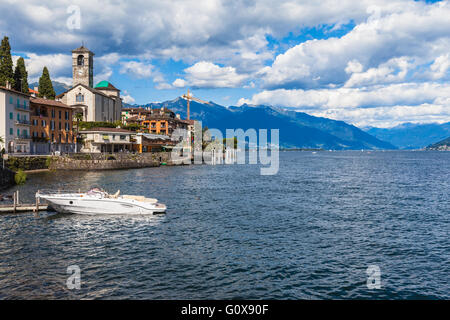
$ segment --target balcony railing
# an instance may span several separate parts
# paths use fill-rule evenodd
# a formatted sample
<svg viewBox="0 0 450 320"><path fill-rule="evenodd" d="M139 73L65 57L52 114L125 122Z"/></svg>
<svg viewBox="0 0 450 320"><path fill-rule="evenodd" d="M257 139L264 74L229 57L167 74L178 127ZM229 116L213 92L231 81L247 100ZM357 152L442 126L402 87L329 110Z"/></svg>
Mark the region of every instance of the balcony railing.
<svg viewBox="0 0 450 320"><path fill-rule="evenodd" d="M28 106L20 105L15 105L15 108L20 110L29 111L30 111L30 108Z"/></svg>
<svg viewBox="0 0 450 320"><path fill-rule="evenodd" d="M27 134L21 134L19 135L18 135L14 138L19 139L31 139L31 136Z"/></svg>
<svg viewBox="0 0 450 320"><path fill-rule="evenodd" d="M29 120L19 119L21 120L16 120L15 123L17 125L31 125L31 122Z"/></svg>

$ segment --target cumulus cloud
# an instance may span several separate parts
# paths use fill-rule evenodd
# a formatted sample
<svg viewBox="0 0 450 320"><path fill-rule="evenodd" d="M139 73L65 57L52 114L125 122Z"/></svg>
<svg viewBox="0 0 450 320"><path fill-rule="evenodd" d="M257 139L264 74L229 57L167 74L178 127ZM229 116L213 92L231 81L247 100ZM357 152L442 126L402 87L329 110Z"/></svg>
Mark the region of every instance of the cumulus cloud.
<svg viewBox="0 0 450 320"><path fill-rule="evenodd" d="M235 67L222 67L213 63L205 61L201 61L184 70L186 74L187 81L183 79L176 79L173 84L176 87L183 87L187 85L197 88L234 88L240 86L247 77L246 75L237 74Z"/></svg>
<svg viewBox="0 0 450 320"><path fill-rule="evenodd" d="M327 24L339 26L350 21L361 22L367 17L367 7L374 4L382 6L392 6L388 0L366 0L355 2L351 0L341 0L337 6L335 0L315 1L291 1L280 3L267 0L230 2L225 0L174 0L170 1L148 0L101 2L86 0L71 1L29 0L26 5L12 1L0 2L0 11L8 13L0 22L0 33L9 35L13 40L17 51L24 51L32 48L35 53L64 53L78 46L83 39L86 45L99 55L116 52L122 55L141 56L180 60L190 64L203 60L234 66L239 72L252 71L263 66L265 61L273 58L273 53L267 47L266 34L279 39L291 32L299 33L301 28ZM71 5L80 6L81 16L81 29L72 30L67 28L67 20L70 16L66 9Z"/></svg>
<svg viewBox="0 0 450 320"><path fill-rule="evenodd" d="M129 104L133 104L135 101L135 99L125 90L121 96L123 102Z"/></svg>
<svg viewBox="0 0 450 320"><path fill-rule="evenodd" d="M266 90L254 95L251 99L242 99L238 102L239 106L245 103L258 105L263 104L292 108L309 113L313 115L327 117L339 120L344 120L359 126L373 125L384 126L394 125L403 122L411 122L450 121L450 84L430 82L423 83L406 83L360 88L315 89L307 90L298 89L292 90L281 89L273 90Z"/></svg>
<svg viewBox="0 0 450 320"><path fill-rule="evenodd" d="M353 77L348 85L355 85L361 82L377 82L393 76L392 66L397 63L396 68L402 69L397 76L401 78L409 60L414 60L417 65L431 63L435 58L447 53L450 49L450 3L446 2L431 5L420 2L410 2L400 6L394 6L384 12L375 10L372 16L345 35L339 38L335 37L321 40L310 40L289 49L284 53L277 56L271 66L264 68L261 72L265 87L270 89L283 88L310 88L323 87L331 84L341 85ZM361 73L363 68L369 70L364 74L354 75L354 73Z"/></svg>
<svg viewBox="0 0 450 320"><path fill-rule="evenodd" d="M122 62L121 65L120 73L125 74L127 74L133 77L142 79L143 78L148 78L153 75L154 66L152 65L137 61L125 61L127 62Z"/></svg>

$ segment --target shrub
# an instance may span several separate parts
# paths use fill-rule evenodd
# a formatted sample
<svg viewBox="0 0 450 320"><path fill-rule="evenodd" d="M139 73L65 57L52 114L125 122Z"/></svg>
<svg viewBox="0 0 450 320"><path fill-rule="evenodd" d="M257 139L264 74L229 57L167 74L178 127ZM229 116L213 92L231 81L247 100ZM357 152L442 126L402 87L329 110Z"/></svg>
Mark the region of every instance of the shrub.
<svg viewBox="0 0 450 320"><path fill-rule="evenodd" d="M25 172L21 169L19 169L17 173L16 173L14 178L17 185L21 185L25 183L26 181L27 176Z"/></svg>

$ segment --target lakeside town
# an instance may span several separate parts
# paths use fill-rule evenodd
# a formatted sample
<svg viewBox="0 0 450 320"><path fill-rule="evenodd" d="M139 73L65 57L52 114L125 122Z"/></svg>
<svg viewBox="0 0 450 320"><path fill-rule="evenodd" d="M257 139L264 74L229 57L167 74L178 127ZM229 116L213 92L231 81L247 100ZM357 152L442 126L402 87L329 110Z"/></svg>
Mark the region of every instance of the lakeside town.
<svg viewBox="0 0 450 320"><path fill-rule="evenodd" d="M8 185L7 181L12 181L11 174L4 173L6 163L14 163L10 169L21 170L49 168L49 159L45 158L33 161L41 165L28 166L21 164L30 160L7 161L13 158L35 158L41 156L51 156L55 164L55 157L68 156L76 160L94 160L103 159L103 154L122 154L118 157L123 161L117 167L153 166L170 162L170 157L168 152L181 145L181 153L190 154L194 147L195 130L199 128L197 121L189 119L189 100L194 99L189 93L182 96L188 100L187 119L183 119L168 108L124 108L120 94L121 90L108 81L104 81L94 84L94 53L84 46L72 50L72 69L73 79L72 88L56 96L50 78L49 71L45 66L38 87L28 88L27 72L23 58L18 59L14 73L8 38L4 37L0 50L1 57L0 80L0 151L3 158L2 185ZM126 157L131 154L140 154L152 161L138 161L136 157ZM177 130L183 130L184 135L174 134ZM106 158L106 160L116 160L118 156ZM163 153L155 158L156 153ZM149 154L150 158L144 155Z"/></svg>

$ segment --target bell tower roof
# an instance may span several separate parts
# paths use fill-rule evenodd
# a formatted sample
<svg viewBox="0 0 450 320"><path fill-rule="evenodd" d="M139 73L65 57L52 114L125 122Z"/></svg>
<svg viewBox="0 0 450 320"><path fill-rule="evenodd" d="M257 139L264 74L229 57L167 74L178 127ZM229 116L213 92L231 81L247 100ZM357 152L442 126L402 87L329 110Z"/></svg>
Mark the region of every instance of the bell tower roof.
<svg viewBox="0 0 450 320"><path fill-rule="evenodd" d="M72 49L72 53L91 53L89 54L93 55L95 54L88 49L82 45L81 47L80 45L80 47L73 50Z"/></svg>

